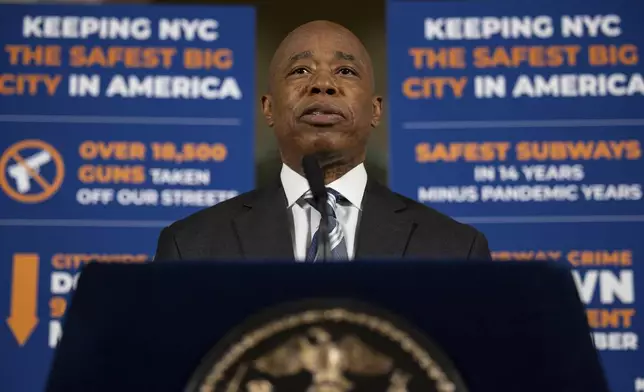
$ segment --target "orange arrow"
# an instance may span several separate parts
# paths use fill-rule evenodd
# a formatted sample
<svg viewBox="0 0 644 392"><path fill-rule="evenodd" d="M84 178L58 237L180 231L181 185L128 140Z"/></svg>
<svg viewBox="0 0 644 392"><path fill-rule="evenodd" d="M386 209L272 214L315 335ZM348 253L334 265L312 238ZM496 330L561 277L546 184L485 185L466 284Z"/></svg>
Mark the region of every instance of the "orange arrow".
<svg viewBox="0 0 644 392"><path fill-rule="evenodd" d="M38 277L39 269L39 256L36 254L14 254L13 263L13 271L10 314L7 320L8 325L20 346L25 344L35 329L39 321L37 314Z"/></svg>

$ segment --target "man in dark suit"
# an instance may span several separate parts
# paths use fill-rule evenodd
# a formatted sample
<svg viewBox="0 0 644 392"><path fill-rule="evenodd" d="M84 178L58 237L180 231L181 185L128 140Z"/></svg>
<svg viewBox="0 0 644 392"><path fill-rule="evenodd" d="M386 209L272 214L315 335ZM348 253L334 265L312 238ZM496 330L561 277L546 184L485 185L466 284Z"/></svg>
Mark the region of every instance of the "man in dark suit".
<svg viewBox="0 0 644 392"><path fill-rule="evenodd" d="M428 207L395 193L368 177L364 165L367 141L372 129L379 124L382 111L382 99L374 94L374 78L370 57L360 41L344 27L325 21L316 21L300 26L286 37L276 52L270 66L268 94L262 97L263 112L268 123L275 131L283 163L280 179L272 187L251 191L206 209L164 228L160 234L155 260L244 259L290 259L313 261L317 259L317 229L321 216L308 200L310 195L308 183L302 173L301 162L303 155L316 154L322 167L329 196L329 233L333 259L408 258L437 259L491 259L486 237L473 228L458 222Z"/></svg>

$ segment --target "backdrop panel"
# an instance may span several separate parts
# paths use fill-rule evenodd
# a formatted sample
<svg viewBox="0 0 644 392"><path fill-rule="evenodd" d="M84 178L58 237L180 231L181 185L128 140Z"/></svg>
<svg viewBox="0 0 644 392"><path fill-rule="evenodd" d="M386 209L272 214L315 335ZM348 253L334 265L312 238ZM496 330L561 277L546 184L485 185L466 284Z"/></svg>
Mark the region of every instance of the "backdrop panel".
<svg viewBox="0 0 644 392"><path fill-rule="evenodd" d="M46 227L0 227L0 237L10 246L3 246L0 252L3 261L0 271L0 285L3 289L3 300L0 304L0 311L9 316L9 329L4 325L0 339L2 371L1 385L5 391L42 391L53 352L63 332L61 325L76 285L80 267L92 259L102 262L125 263L144 263L152 257L153 251L148 251L156 239L156 231L146 228L119 228L73 227L58 229ZM126 236L131 240L120 240Z"/></svg>
<svg viewBox="0 0 644 392"><path fill-rule="evenodd" d="M0 129L0 236L2 243L0 259L0 311L6 321L0 329L0 382L6 391L42 391L51 356L62 332L60 326L80 265L93 257L105 262L140 263L152 257L160 229L166 224L253 188L254 184L255 13L252 7L99 6L25 5L1 5L0 10Z"/></svg>
<svg viewBox="0 0 644 392"><path fill-rule="evenodd" d="M642 143L644 92L640 49L644 46L644 29L640 21L644 6L630 1L576 1L570 0L530 2L389 1L387 21L389 111L390 115L390 182L393 189L481 229L489 238L495 259L553 259L572 264L594 333L613 391L644 391L644 352L639 339L644 335L644 322L637 300L644 286L641 234L644 224Z"/></svg>
<svg viewBox="0 0 644 392"><path fill-rule="evenodd" d="M641 386L641 379L644 360L640 339L644 334L644 315L641 310L644 287L640 278L644 275L644 244L638 236L629 234L643 230L640 222L624 222L616 229L613 223L589 223L579 227L579 223L502 224L480 225L493 245L493 257L498 261L515 260L530 260L557 261L570 264L573 268L573 276L577 284L581 300L586 305L589 324L593 330L593 337L607 373L612 391L638 391Z"/></svg>

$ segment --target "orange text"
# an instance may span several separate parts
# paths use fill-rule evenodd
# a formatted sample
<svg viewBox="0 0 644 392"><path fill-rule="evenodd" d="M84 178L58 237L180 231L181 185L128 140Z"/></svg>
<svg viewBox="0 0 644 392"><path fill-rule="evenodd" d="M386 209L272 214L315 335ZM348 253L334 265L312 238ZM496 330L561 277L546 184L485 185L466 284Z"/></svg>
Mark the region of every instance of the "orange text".
<svg viewBox="0 0 644 392"><path fill-rule="evenodd" d="M478 162L505 161L507 158L507 152L511 145L507 142L485 142L483 143L469 142L463 143L420 143L416 145L416 161L420 163L444 161L449 162L463 161L468 162Z"/></svg>
<svg viewBox="0 0 644 392"><path fill-rule="evenodd" d="M404 96L410 99L419 99L436 98L440 99L449 94L457 98L461 98L468 80L466 77L410 77L403 82L402 89Z"/></svg>
<svg viewBox="0 0 644 392"><path fill-rule="evenodd" d="M517 160L522 161L537 160L535 161L562 160L636 160L641 158L642 154L640 143L638 140L621 140L617 141L601 140L596 141L565 141L521 142L516 144L516 154Z"/></svg>
<svg viewBox="0 0 644 392"><path fill-rule="evenodd" d="M81 266L91 262L118 263L143 263L149 258L144 254L56 254L51 258L51 263L54 269L61 270L73 270L77 269Z"/></svg>
<svg viewBox="0 0 644 392"><path fill-rule="evenodd" d="M477 47L473 51L474 66L478 68L487 68L502 67L515 68L524 65L536 68L541 67L546 67L575 66L578 61L578 55L581 50L580 45L556 45L552 46L515 46L509 48L500 46L493 49L489 47Z"/></svg>
<svg viewBox="0 0 644 392"><path fill-rule="evenodd" d="M632 328L632 319L635 314L635 309L587 309L586 312L589 325L592 328Z"/></svg>
<svg viewBox="0 0 644 392"><path fill-rule="evenodd" d="M185 69L212 69L227 70L233 67L233 51L229 49L225 48L213 50L209 49L188 48L183 51L183 61Z"/></svg>
<svg viewBox="0 0 644 392"><path fill-rule="evenodd" d="M59 318L63 317L66 311L67 307L67 302L64 298L60 297L52 297L49 302L50 312L50 318Z"/></svg>
<svg viewBox="0 0 644 392"><path fill-rule="evenodd" d="M108 142L98 141L84 141L79 147L79 153L80 157L86 160L100 159L131 160L144 160L146 153L146 146L140 142L134 142L112 141Z"/></svg>
<svg viewBox="0 0 644 392"><path fill-rule="evenodd" d="M17 65L28 66L32 65L41 66L61 66L61 47L57 45L39 45L32 48L30 45L6 45L5 50L9 55L9 63L12 65Z"/></svg>
<svg viewBox="0 0 644 392"><path fill-rule="evenodd" d="M70 47L69 56L69 62L71 67L88 67L97 66L105 68L111 68L118 65L122 65L127 68L138 68L149 69L162 67L167 69L171 67L173 63L173 58L176 54L176 48L158 48L130 47L112 46L105 48L98 46L90 48L80 45Z"/></svg>
<svg viewBox="0 0 644 392"><path fill-rule="evenodd" d="M453 48L409 48L409 54L413 59L413 64L416 69L421 69L425 68L432 69L439 68L446 69L462 69L466 67L465 56L465 49L461 47L457 47Z"/></svg>
<svg viewBox="0 0 644 392"><path fill-rule="evenodd" d="M141 165L128 166L108 165L82 165L78 170L78 178L83 183L116 184L140 184L145 182L146 178L145 167Z"/></svg>
<svg viewBox="0 0 644 392"><path fill-rule="evenodd" d="M0 95L17 95L15 96L29 95L33 96L38 94L44 89L45 93L52 96L56 93L62 79L62 75L32 74L0 74Z"/></svg>
<svg viewBox="0 0 644 392"><path fill-rule="evenodd" d="M569 263L576 267L593 266L610 266L623 267L632 266L633 262L633 255L631 250L617 250L613 251L603 250L575 250L569 252L567 255L567 259Z"/></svg>
<svg viewBox="0 0 644 392"><path fill-rule="evenodd" d="M622 46L610 45L590 45L588 48L588 60L590 65L595 66L618 65L623 65L632 66L638 64L638 50L637 46L631 44L621 45Z"/></svg>

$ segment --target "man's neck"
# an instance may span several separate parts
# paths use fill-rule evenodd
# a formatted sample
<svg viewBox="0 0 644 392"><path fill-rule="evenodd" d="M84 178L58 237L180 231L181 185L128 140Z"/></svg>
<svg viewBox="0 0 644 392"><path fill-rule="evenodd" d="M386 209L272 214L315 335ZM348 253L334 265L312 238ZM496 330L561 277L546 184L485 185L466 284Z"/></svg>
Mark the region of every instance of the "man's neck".
<svg viewBox="0 0 644 392"><path fill-rule="evenodd" d="M324 174L324 179L325 185L329 184L345 175L348 172L363 162L363 160L359 158L348 160L344 159L340 160L336 159L326 159L322 157L319 160L320 166ZM284 162L287 165L292 169L304 176L304 173L300 163Z"/></svg>
<svg viewBox="0 0 644 392"><path fill-rule="evenodd" d="M325 185L329 184L340 178L359 164L361 162L356 162L352 163L348 163L339 165L334 165L326 167L322 166L323 174L324 172L324 177Z"/></svg>

